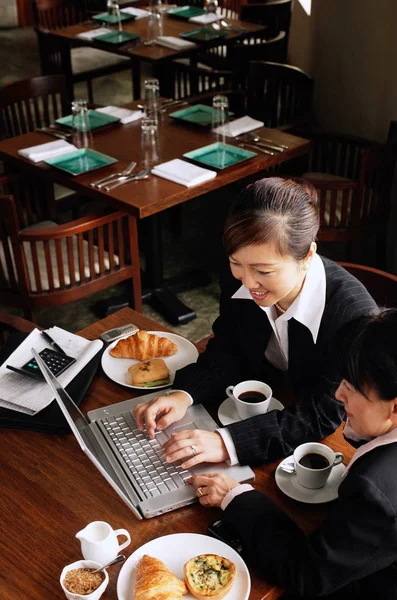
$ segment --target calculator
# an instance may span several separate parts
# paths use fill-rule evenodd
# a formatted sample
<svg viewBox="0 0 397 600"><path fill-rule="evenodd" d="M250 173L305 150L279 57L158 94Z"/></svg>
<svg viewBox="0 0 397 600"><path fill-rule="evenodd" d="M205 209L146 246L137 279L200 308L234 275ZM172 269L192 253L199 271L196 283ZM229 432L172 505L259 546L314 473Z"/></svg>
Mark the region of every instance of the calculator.
<svg viewBox="0 0 397 600"><path fill-rule="evenodd" d="M39 354L55 377L64 372L67 368L76 362L76 359L67 355L46 348L39 353ZM32 377L36 379L44 379L40 369L35 359L33 358L20 368L16 368L7 364L7 368L18 373Z"/></svg>

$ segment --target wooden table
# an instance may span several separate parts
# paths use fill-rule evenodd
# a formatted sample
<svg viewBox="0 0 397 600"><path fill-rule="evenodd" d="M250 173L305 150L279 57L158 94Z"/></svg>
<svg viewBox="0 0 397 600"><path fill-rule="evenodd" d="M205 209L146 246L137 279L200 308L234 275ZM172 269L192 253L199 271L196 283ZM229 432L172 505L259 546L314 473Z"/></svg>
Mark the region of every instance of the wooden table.
<svg viewBox="0 0 397 600"><path fill-rule="evenodd" d="M171 534L188 532L206 534L208 525L220 516L219 509L208 509L196 504L180 509L159 517L140 521L136 520L132 513L96 470L80 449L73 435L54 435L27 431L1 429L0 434L0 450L2 458L0 469L1 483L0 506L2 521L0 531L1 564L0 593L1 600L36 600L65 598L58 582L63 566L81 558L80 544L74 535L92 520L104 520L114 528L125 528L130 532L132 541L124 552L127 557L141 545L157 537ZM254 468L256 476L255 487L266 492L270 496L308 532L321 522L326 512L326 505L306 505L292 500L282 494L275 484L274 475L277 462ZM84 413L95 408L125 400L134 395L132 390L119 386L101 373L94 380L81 406ZM89 339L95 339L105 330L132 321L142 328L154 330L167 330L159 324L128 308L120 311L82 330L80 334ZM275 600L281 593L280 589L267 582L257 573L251 571L252 583L251 600ZM341 450L349 460L352 450L339 431L325 440L334 450ZM110 582L102 600L116 600L117 575L121 567L115 566L109 571Z"/></svg>
<svg viewBox="0 0 397 600"><path fill-rule="evenodd" d="M288 150L277 152L272 156L258 152L257 156L235 166L220 171L215 178L205 183L188 188L164 179L154 176L144 180L123 185L109 192L92 188L89 183L124 169L131 160L140 161L140 121L125 125L118 124L94 131L92 137L92 148L118 159L117 163L102 169L75 177L41 162L33 163L19 156L17 150L54 140L45 133L34 132L0 141L0 156L10 169L59 183L93 200L104 201L140 219L149 217L146 243L143 248L146 256L145 277L149 287L143 298L149 302L173 324L181 324L189 321L196 314L173 295L173 291L182 290L180 278L173 282L174 287L164 281L161 238L161 213L166 209L226 186L237 181L260 173L266 169L306 153L310 145L309 141L277 130L264 128L256 130L258 134L288 146ZM163 162L176 158L182 158L183 154L211 143L216 139L209 130L181 125L165 114L160 129L161 153ZM135 107L137 102L126 106Z"/></svg>
<svg viewBox="0 0 397 600"><path fill-rule="evenodd" d="M149 62L153 65L154 76L159 77L163 83L162 88L167 84L167 77L164 71L168 62L173 59L192 56L206 48L219 45L229 45L240 39L244 38L256 33L263 32L267 27L263 25L249 23L228 19L228 23L236 30L229 30L226 36L202 43L197 42L196 47L186 50L176 50L155 44L149 45L144 45L143 41L146 37L148 18L122 22L123 31L140 35L140 39L136 41L131 41L121 45L117 45L99 41L94 38L90 40L79 38L78 34L91 30L98 25L98 21L94 20L90 23L79 24L47 32L53 39L54 44L60 46L63 73L72 74L70 50L73 44L77 42L79 46L88 46L129 57L134 66L134 97L140 97L140 66L142 62ZM163 35L177 37L181 33L190 31L202 27L198 24L192 23L170 17L164 13L163 20ZM69 86L71 93L73 85L69 76ZM112 26L112 30L116 30L117 26Z"/></svg>

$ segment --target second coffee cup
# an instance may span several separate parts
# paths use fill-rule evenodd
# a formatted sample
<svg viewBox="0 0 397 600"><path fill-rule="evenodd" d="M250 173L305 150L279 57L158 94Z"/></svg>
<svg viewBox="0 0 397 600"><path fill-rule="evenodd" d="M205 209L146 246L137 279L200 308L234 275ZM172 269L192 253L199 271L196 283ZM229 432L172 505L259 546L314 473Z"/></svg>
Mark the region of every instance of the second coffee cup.
<svg viewBox="0 0 397 600"><path fill-rule="evenodd" d="M296 475L299 484L308 489L318 489L323 487L331 473L333 467L341 463L344 459L343 453L335 452L329 447L317 442L309 442L300 445L295 450L293 456Z"/></svg>
<svg viewBox="0 0 397 600"><path fill-rule="evenodd" d="M226 390L227 395L234 400L237 412L239 416L242 420L267 412L272 395L272 390L270 386L263 382L255 380L246 380L234 386L229 386Z"/></svg>

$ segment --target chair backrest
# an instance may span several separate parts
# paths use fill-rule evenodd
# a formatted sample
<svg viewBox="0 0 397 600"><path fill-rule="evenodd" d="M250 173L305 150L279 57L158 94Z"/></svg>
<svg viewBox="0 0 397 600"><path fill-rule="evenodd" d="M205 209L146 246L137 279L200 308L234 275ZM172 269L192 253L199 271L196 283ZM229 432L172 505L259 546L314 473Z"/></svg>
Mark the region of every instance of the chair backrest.
<svg viewBox="0 0 397 600"><path fill-rule="evenodd" d="M286 39L288 44L288 39L290 27L292 10L292 0L271 0L261 3L248 1L248 3L241 6L240 13L240 20L252 23L262 24L267 26L267 34L270 38L274 38L283 30L286 34Z"/></svg>
<svg viewBox="0 0 397 600"><path fill-rule="evenodd" d="M351 263L340 262L338 263L342 266L359 280L367 289L379 306L393 308L397 308L397 275L392 274L375 268Z"/></svg>
<svg viewBox="0 0 397 600"><path fill-rule="evenodd" d="M295 124L303 123L309 119L312 103L314 81L310 76L300 69L290 65L261 61L251 61L249 65L247 104L248 114L263 121L267 127L277 127Z"/></svg>
<svg viewBox="0 0 397 600"><path fill-rule="evenodd" d="M245 72L247 64L252 61L263 61L280 62L284 61L286 33L282 30L275 38L269 39L252 37L251 39L242 41L230 46L227 52L227 63L235 69L237 68Z"/></svg>
<svg viewBox="0 0 397 600"><path fill-rule="evenodd" d="M133 218L121 212L104 215L90 215L62 225L51 223L42 223L34 228L20 229L15 201L12 196L0 196L0 302L21 307L30 312L35 308L60 305L106 288L128 279L134 280L138 291L134 295L135 304L141 309L139 262L136 223ZM28 312L24 314L31 319Z"/></svg>
<svg viewBox="0 0 397 600"><path fill-rule="evenodd" d="M53 75L32 78L9 84L0 89L0 134L4 139L33 131L38 127L47 126L66 113L68 103L66 81L64 75Z"/></svg>
<svg viewBox="0 0 397 600"><path fill-rule="evenodd" d="M207 69L195 67L174 61L172 61L166 75L167 81L161 82L161 89L167 89L167 95L176 99L181 99L199 95L203 93L230 90L234 89L235 75L232 71L224 71Z"/></svg>
<svg viewBox="0 0 397 600"><path fill-rule="evenodd" d="M35 26L37 28L48 31L72 25L84 21L87 15L84 0L34 0L33 7Z"/></svg>

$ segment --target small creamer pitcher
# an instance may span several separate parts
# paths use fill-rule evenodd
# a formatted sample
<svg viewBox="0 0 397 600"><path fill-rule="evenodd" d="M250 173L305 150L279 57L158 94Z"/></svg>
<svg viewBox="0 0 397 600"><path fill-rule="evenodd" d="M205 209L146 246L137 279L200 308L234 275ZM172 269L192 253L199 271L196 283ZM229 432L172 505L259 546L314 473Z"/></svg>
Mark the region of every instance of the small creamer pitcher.
<svg viewBox="0 0 397 600"><path fill-rule="evenodd" d="M131 541L130 535L127 530L123 529L113 530L108 523L100 521L95 521L90 523L82 530L75 535L81 542L81 549L84 559L91 560L103 565L112 560L117 556L119 552L129 545ZM123 535L128 539L124 543L120 545L118 539L118 535Z"/></svg>

